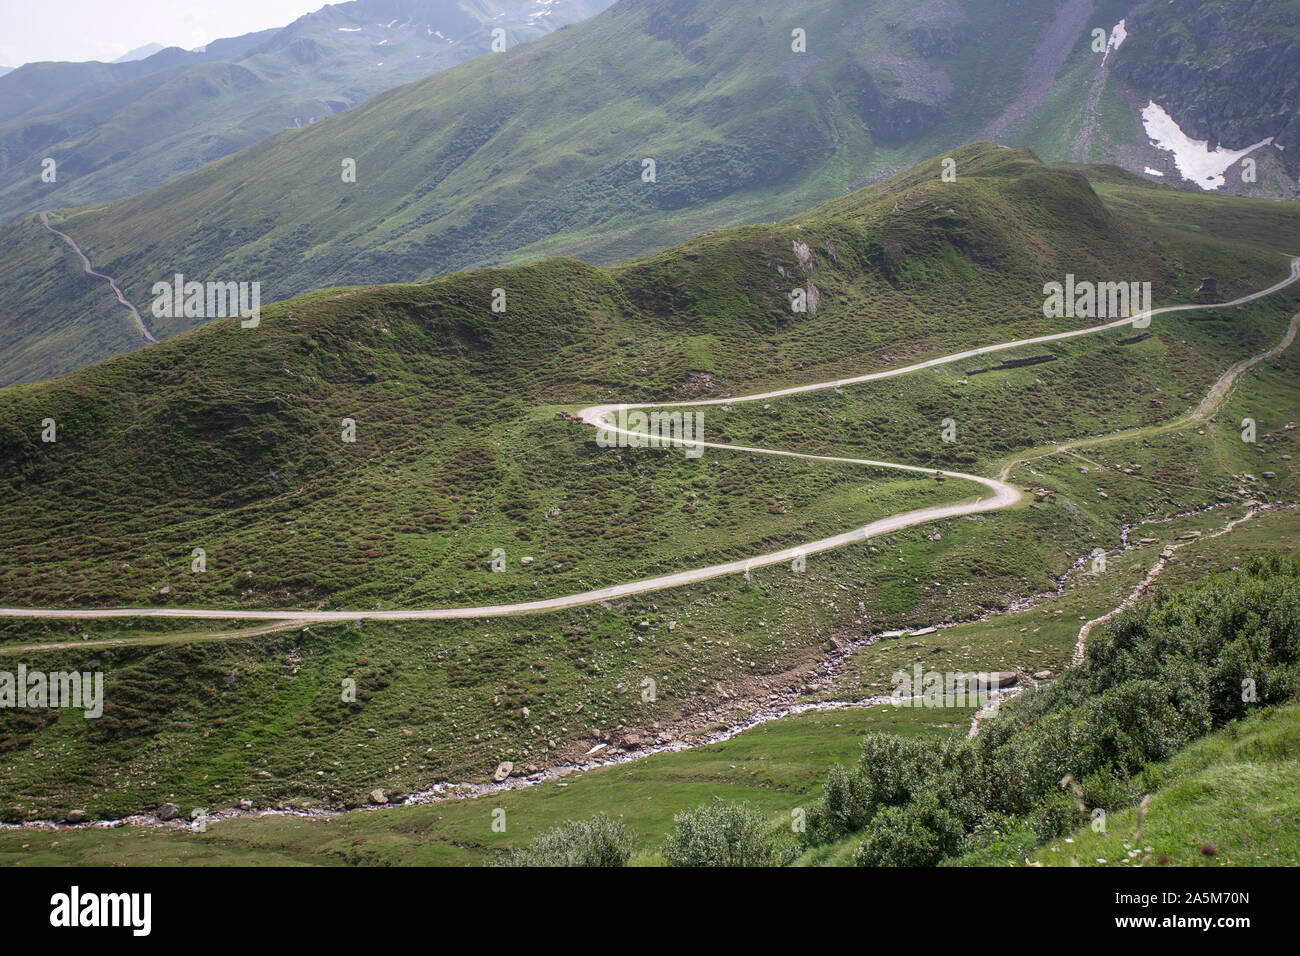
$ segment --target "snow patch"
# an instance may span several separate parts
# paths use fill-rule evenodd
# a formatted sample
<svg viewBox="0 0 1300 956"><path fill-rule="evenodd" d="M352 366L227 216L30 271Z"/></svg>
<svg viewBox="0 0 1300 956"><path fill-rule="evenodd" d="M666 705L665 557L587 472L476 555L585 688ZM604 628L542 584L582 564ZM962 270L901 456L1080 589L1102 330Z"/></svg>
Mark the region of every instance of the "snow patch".
<svg viewBox="0 0 1300 956"><path fill-rule="evenodd" d="M1127 38L1126 19L1121 19L1113 28L1107 41L1102 62L1105 63L1112 49L1118 49Z"/></svg>
<svg viewBox="0 0 1300 956"><path fill-rule="evenodd" d="M338 27L338 32L359 32L363 28L357 27Z"/></svg>
<svg viewBox="0 0 1300 956"><path fill-rule="evenodd" d="M1158 176L1164 177L1165 174L1161 171L1150 167L1145 167L1144 172L1149 175Z"/></svg>
<svg viewBox="0 0 1300 956"><path fill-rule="evenodd" d="M1259 148L1273 142L1273 136L1240 150L1232 150L1219 147L1210 149L1206 140L1194 140L1187 136L1169 114L1153 100L1141 111L1145 130L1152 143L1158 148L1173 153L1175 165L1182 177L1195 183L1204 190L1216 190L1225 184L1224 172L1238 160Z"/></svg>
<svg viewBox="0 0 1300 956"><path fill-rule="evenodd" d="M1127 38L1126 18L1120 20L1113 28L1108 42L1108 46L1118 49Z"/></svg>

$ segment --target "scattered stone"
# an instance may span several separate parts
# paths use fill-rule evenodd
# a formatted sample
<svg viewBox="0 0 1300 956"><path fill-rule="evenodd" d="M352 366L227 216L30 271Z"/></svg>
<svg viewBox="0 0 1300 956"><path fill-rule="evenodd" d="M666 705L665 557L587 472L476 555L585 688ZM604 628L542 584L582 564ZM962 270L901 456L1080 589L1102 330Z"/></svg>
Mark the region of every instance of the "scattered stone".
<svg viewBox="0 0 1300 956"><path fill-rule="evenodd" d="M239 799L238 805L240 810L247 811L252 810L254 805L250 799Z"/></svg>

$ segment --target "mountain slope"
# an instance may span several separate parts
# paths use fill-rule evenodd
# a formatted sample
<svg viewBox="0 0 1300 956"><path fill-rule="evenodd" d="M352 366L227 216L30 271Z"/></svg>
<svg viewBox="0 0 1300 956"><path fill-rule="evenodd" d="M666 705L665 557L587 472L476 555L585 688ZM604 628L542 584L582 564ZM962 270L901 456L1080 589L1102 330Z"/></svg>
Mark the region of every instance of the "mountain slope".
<svg viewBox="0 0 1300 956"><path fill-rule="evenodd" d="M864 7L841 0L736 4L716 0L622 3L581 24L385 94L352 111L275 137L145 195L54 217L139 307L150 304L153 284L183 272L190 279L261 282L263 302L342 282L409 281L458 269L563 254L602 264L643 254L716 227L779 219L992 129L1010 143L1031 143L1046 160L1108 157L1131 171L1173 162L1144 141L1114 84L1126 57L1184 62L1177 76L1211 78L1215 61L1205 53L1191 59L1148 29L1144 2L887 0ZM0 322L0 381L27 381L75 367L82 356L111 354L122 336L90 334L123 323L123 311L109 295L92 307L31 251L0 265L0 295L10 309ZM1274 59L1288 50L1283 16L1239 19L1219 12L1215 27L1242 48L1263 42ZM1258 124L1227 128L1235 135L1269 125L1274 106L1256 106L1237 76L1227 93L1238 112L1256 110ZM1107 31L1134 12L1129 38L1103 55L1092 51L1092 29ZM1262 150L1260 189L1284 186L1280 158L1300 151ZM5 249L20 250L33 233L20 222L0 234ZM171 335L203 319L158 319L155 334ZM1275 103L1287 80L1265 78L1266 104ZM356 182L343 182L340 166L355 159ZM806 53L791 49L795 30L806 31ZM59 340L80 342L75 355L56 348ZM1181 121L1181 102L1170 99L1172 117Z"/></svg>
<svg viewBox="0 0 1300 956"><path fill-rule="evenodd" d="M460 0L354 0L307 14L287 26L208 44L202 51L165 50L139 60L122 63L31 63L0 81L0 165L14 174L0 190L0 223L31 211L111 199L148 190L283 130L309 124L361 102L381 92L489 51L493 28L504 29L510 42L525 41L601 10L607 0L570 0L540 5L534 0L514 0L489 7ZM43 158L56 159L59 177L53 184L41 178Z"/></svg>
<svg viewBox="0 0 1300 956"><path fill-rule="evenodd" d="M733 4L717 0L659 0L618 4L588 21L377 97L357 109L275 137L144 195L54 218L138 304L147 303L153 283L178 271L195 278L261 281L263 302L341 282L409 281L475 265L564 253L606 263L649 251L720 225L779 217L864 184L905 154L919 158L973 133L1017 81L1020 64L1047 13L1041 3L1019 0L1010 19L1005 4L982 0L922 6L898 0L862 8L845 0ZM65 291L29 272L0 267L0 297L18 304L0 338L3 346L67 323ZM0 363L0 380L29 380L73 365L57 359L35 369ZM193 321L158 322L157 335L175 334ZM341 181L342 160L357 160L356 183ZM808 33L807 53L791 51L795 28ZM641 180L646 157L657 161L655 183ZM916 50L931 50L934 65Z"/></svg>
<svg viewBox="0 0 1300 956"><path fill-rule="evenodd" d="M1080 173L1043 166L1028 152L979 144L954 152L962 173L954 184L941 181L938 160L782 224L725 230L638 261L603 270L564 258L511 269L456 273L427 283L320 292L267 307L255 330L229 318L57 380L0 390L0 483L10 486L5 552L26 555L0 577L8 604L149 602L166 586L178 599L235 607L370 602L485 603L517 586L514 574L482 576L481 557L506 541L532 542L550 573L527 594L566 593L587 582L659 570L669 554L650 547L610 568L625 544L578 509L546 517L579 491L556 495L571 468L598 494L610 457L571 454L542 436L555 425L535 420L537 405L713 394L768 383L823 380L968 346L1093 323L1085 319L1044 320L1042 284L1067 274L1152 281L1158 301L1216 267L1226 288L1262 288L1285 270L1271 243L1300 240L1300 215L1240 199L1244 236L1230 245L1199 239L1173 257L1169 244L1194 232L1156 239L1155 227L1103 201ZM735 556L743 541L778 532L741 507L721 519L726 536L699 540L700 555ZM223 555L220 573L179 575L173 564L202 538ZM415 520L371 537L351 522L352 507L373 510L382 499L387 514L409 513ZM979 447L915 450L919 463L974 463ZM293 514L295 547L262 553L287 512ZM795 286L810 290L810 312L791 313L789 295ZM344 553L322 562L313 552L334 540L347 543ZM1069 412L1081 431L1105 405ZM338 438L344 418L360 423L355 445ZM995 429L979 441L993 454L1006 448ZM661 481L655 496L671 495L685 473ZM44 419L58 422L58 442L42 441ZM538 449L527 468L507 448ZM834 508L818 517L818 527L844 523ZM490 308L497 288L505 290L506 311ZM66 565L66 578L46 573L52 561ZM251 592L240 574L261 568ZM1241 336L1274 334L1269 324ZM406 580L411 561L425 570Z"/></svg>
<svg viewBox="0 0 1300 956"><path fill-rule="evenodd" d="M600 449L590 429L555 417L571 403L704 396L836 378L1092 321L1044 318L1042 284L1065 274L1152 281L1157 302L1187 301L1207 273L1230 295L1269 287L1287 271L1276 249L1300 242L1300 216L1286 204L1163 190L1114 169L1047 168L1026 151L979 144L953 151L959 177L945 183L939 158L781 224L723 230L619 267L595 268L569 259L450 275L419 284L326 290L267 307L255 330L227 318L49 382L0 388L0 598L4 605L414 608L489 603L560 594L789 545L904 509L967 497L968 490L882 470L720 451L689 459L651 449ZM1295 286L1248 307L1164 315L1141 342L1124 329L1079 337L1044 364L977 374L951 367L749 408L708 408L704 433L721 442L758 427L762 444L992 472L1009 456L1028 459L1009 480L1050 488L1057 499L933 524L829 552L798 574L784 567L552 614L477 621L373 621L260 634L167 621L0 620L0 653L36 668L105 670L103 719L66 711L0 711L0 814L10 822L84 808L95 817L155 809L167 800L189 807L357 805L377 785L394 795L445 780L484 780L503 759L518 769L579 760L599 744L626 750L749 712L776 693L838 693L821 679L848 643L871 652L846 679L854 700L916 655L939 667L1059 666L1092 602L1033 609L980 637L981 627L871 644L867 634L965 620L1058 584L1093 548L1115 549L1116 592L1158 549L1121 556L1121 530L1140 520L1300 496L1299 439L1282 425L1300 416L1294 348L1242 376L1218 422L1164 430L1233 363L1277 344L1300 300ZM1225 519L1219 510L1153 532L1172 537ZM1116 444L1058 454L1062 439L1109 435ZM1235 424L1248 414L1261 422L1258 447L1242 443ZM788 293L817 287L816 308L792 313ZM661 691L655 702L630 692L650 675ZM958 421L958 442L940 441L942 418ZM57 422L57 442L41 441L46 417ZM339 699L345 679L356 681L357 700ZM506 290L506 311L491 311L496 288Z"/></svg>
<svg viewBox="0 0 1300 956"><path fill-rule="evenodd" d="M1300 132L1297 128L1295 63L1300 57L1300 2L1242 2L1218 0L1142 0L1135 2L1101 2L1090 6L1088 26L1109 34L1109 46L1099 55L1088 42L1076 44L1059 66L1055 80L1035 109L1009 118L1003 129L984 133L1003 142L1030 146L1047 159L1111 163L1176 186L1274 198L1296 198L1300 166ZM1256 167L1247 172L1245 159Z"/></svg>

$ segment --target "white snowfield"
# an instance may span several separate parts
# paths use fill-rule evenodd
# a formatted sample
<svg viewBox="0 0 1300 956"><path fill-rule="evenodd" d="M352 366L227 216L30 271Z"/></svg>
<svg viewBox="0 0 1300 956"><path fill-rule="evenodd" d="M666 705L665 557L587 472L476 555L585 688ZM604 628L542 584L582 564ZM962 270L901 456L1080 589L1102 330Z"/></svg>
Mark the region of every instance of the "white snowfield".
<svg viewBox="0 0 1300 956"><path fill-rule="evenodd" d="M1119 49L1128 36L1126 18L1120 20L1113 28L1107 40L1103 56L1103 64L1108 59L1110 50Z"/></svg>
<svg viewBox="0 0 1300 956"><path fill-rule="evenodd" d="M889 516L839 534L756 556L548 599L490 606L355 611L146 608L69 609L59 608L0 608L0 617L21 618L88 619L147 617L194 619L278 621L302 624L372 620L476 619L542 613L635 596L789 562L932 521L1003 509L1022 502L1021 490L1003 480L950 471L939 471L945 478L973 482L992 494L956 503L926 507ZM1234 306L1267 296L1300 280L1300 256L1291 260L1289 277L1268 288L1223 304L1168 306L1094 326L976 348L898 368L852 377L735 397L681 402L590 406L579 411L579 418L585 423L618 435L637 437L642 434L612 425L606 418L620 409L673 409L761 401L899 376L1010 349L1068 339L1135 324L1141 326L1152 316L1179 311ZM866 466L929 475L937 474L932 468L874 460L814 455L774 449L665 437L658 438L660 443Z"/></svg>
<svg viewBox="0 0 1300 956"><path fill-rule="evenodd" d="M1269 137L1243 149L1231 150L1220 146L1210 149L1207 140L1194 140L1187 136L1172 117L1153 100L1142 111L1143 122L1148 136L1157 148L1173 153L1175 166L1185 179L1195 183L1204 190L1216 190L1226 184L1225 171L1239 160L1254 151L1273 142L1273 137Z"/></svg>

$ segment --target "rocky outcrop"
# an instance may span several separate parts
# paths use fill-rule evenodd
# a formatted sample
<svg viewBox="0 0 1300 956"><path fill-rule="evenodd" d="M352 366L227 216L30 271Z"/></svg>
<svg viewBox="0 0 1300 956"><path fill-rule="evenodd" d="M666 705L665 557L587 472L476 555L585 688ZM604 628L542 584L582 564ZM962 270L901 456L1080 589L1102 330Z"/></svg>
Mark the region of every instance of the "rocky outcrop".
<svg viewBox="0 0 1300 956"><path fill-rule="evenodd" d="M947 116L941 107L936 105L902 97L899 91L887 91L870 72L853 63L836 76L834 84L853 103L855 110L867 124L873 138L881 144L893 146L901 145L919 136L940 123Z"/></svg>
<svg viewBox="0 0 1300 956"><path fill-rule="evenodd" d="M1163 0L1141 4L1127 19L1128 38L1113 56L1112 73L1124 83L1166 110L1188 136L1236 150L1270 137L1284 150L1267 147L1258 151L1285 165L1293 181L1300 172L1300 112L1294 108L1300 100L1300 42L1296 38L1289 5L1265 0Z"/></svg>

